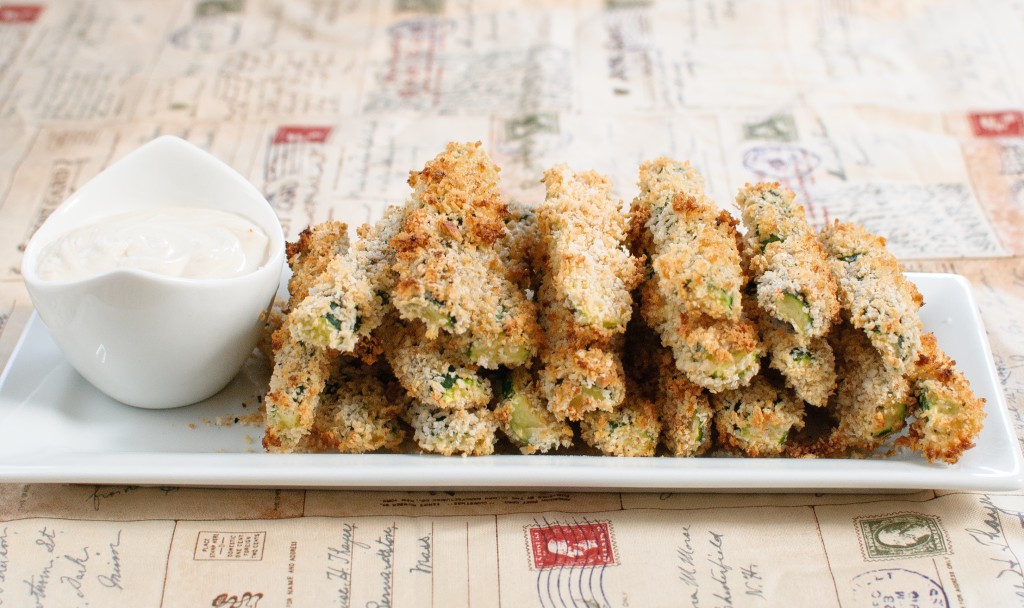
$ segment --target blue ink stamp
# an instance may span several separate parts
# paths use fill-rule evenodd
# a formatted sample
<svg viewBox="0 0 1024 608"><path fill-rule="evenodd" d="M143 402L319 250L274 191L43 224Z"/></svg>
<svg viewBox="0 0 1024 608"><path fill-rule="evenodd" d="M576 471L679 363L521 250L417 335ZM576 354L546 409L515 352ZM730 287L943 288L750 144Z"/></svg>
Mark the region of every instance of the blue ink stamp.
<svg viewBox="0 0 1024 608"><path fill-rule="evenodd" d="M898 568L868 571L851 579L851 589L855 601L851 605L862 606L885 606L893 608L909 608L916 607L949 608L949 599L943 587L932 579L916 571Z"/></svg>

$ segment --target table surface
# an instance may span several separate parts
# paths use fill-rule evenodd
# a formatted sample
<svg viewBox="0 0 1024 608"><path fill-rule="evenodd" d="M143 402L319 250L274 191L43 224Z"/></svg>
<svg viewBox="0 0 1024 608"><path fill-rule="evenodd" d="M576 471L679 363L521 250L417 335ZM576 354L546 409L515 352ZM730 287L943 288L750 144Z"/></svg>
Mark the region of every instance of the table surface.
<svg viewBox="0 0 1024 608"><path fill-rule="evenodd" d="M1014 433L1024 437L1024 239L1024 2L697 1L681 3L628 0L541 2L436 0L260 2L238 0L30 2L0 5L0 367L8 363L33 310L18 270L24 244L53 209L106 166L160 134L178 135L213 153L256 185L274 206L290 239L309 224L337 218L354 227L377 218L386 204L408 200L406 177L451 141L480 141L500 167L505 196L534 205L543 198L542 172L558 162L607 174L618 199L633 198L639 162L661 155L692 161L706 177L711 198L732 212L735 190L747 181L774 180L795 191L818 229L835 219L855 221L884 237L909 271L957 273L967 279L983 320ZM647 492L349 490L0 483L0 605L281 606L709 606L1024 605L1024 492L795 493ZM243 432L258 447L261 428Z"/></svg>

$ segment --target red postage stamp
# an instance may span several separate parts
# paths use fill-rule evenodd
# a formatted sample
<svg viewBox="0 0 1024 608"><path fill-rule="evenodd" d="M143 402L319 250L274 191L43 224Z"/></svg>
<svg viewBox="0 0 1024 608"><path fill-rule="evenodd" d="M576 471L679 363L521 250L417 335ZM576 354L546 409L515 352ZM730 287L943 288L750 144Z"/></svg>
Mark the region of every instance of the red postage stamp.
<svg viewBox="0 0 1024 608"><path fill-rule="evenodd" d="M527 531L533 569L544 569L560 567L580 567L613 565L617 563L610 521L535 526L528 526Z"/></svg>
<svg viewBox="0 0 1024 608"><path fill-rule="evenodd" d="M1005 111L979 112L970 113L968 117L975 137L1015 137L1024 136L1024 113L1016 110L1009 110Z"/></svg>
<svg viewBox="0 0 1024 608"><path fill-rule="evenodd" d="M332 128L328 126L280 126L275 133L272 144L305 143L312 143L319 144L326 143L332 132Z"/></svg>
<svg viewBox="0 0 1024 608"><path fill-rule="evenodd" d="M0 24L30 24L36 21L43 10L43 6L39 5L30 5L0 4Z"/></svg>

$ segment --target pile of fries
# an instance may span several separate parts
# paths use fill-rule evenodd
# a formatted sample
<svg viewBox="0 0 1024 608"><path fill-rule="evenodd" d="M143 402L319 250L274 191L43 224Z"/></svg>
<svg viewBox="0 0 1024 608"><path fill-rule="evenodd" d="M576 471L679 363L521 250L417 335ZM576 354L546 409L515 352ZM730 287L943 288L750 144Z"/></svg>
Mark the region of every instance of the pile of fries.
<svg viewBox="0 0 1024 608"><path fill-rule="evenodd" d="M746 184L735 197L744 224L706 197L704 181L691 165L662 157L639 166L639 190L626 212L603 175L556 166L545 172L546 199L536 207L505 201L499 192L499 170L478 143L452 144L408 179L413 192L406 205L389 207L377 223L360 227L354 244L340 221L310 226L289 248L289 298L270 322L273 373L265 402L265 449L274 452L363 452L412 449L441 454L481 455L504 449L533 453L598 453L617 456L672 456L725 455L851 457L911 448L931 461L955 462L980 433L985 405L919 320L922 299L882 240L854 224L835 222L816 233L793 194L774 183Z"/></svg>

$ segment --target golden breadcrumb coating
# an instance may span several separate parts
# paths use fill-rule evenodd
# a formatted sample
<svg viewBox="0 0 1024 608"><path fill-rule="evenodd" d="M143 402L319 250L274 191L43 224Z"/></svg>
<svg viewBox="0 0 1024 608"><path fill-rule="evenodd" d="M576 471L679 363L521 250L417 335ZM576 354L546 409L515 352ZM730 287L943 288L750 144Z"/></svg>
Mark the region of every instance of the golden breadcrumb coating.
<svg viewBox="0 0 1024 608"><path fill-rule="evenodd" d="M781 373L789 387L793 389L797 396L809 404L818 407L825 407L837 384L837 377L834 352L826 337L814 338L805 341L790 331L769 330L761 333L769 355L769 366Z"/></svg>
<svg viewBox="0 0 1024 608"><path fill-rule="evenodd" d="M630 213L630 233L633 250L650 261L640 292L640 311L647 324L658 332L663 345L672 350L678 368L694 383L713 392L732 389L748 384L759 369L762 349L755 326L742 316L742 289L745 282L739 249L740 236L735 218L718 208L704 193L704 181L689 163L660 158L643 164L640 171L640 194L633 202Z"/></svg>
<svg viewBox="0 0 1024 608"><path fill-rule="evenodd" d="M384 384L371 371L371 367L343 363L334 370L321 397L321 402L310 431L297 451L308 452L324 452L361 453L381 450L396 451L405 439L405 433L398 421L404 406L387 398Z"/></svg>
<svg viewBox="0 0 1024 608"><path fill-rule="evenodd" d="M542 245L545 251L547 278L551 287L552 305L570 310L572 321L580 333L585 331L601 337L624 333L632 313L631 291L640 280L640 265L626 247L626 218L611 195L611 184L606 177L592 171L574 173L566 165L558 165L545 172L543 180L546 187L546 198L537 210L537 219Z"/></svg>
<svg viewBox="0 0 1024 608"><path fill-rule="evenodd" d="M837 221L822 230L820 237L828 255L833 275L837 278L844 317L855 327L865 332L872 344L881 354L886 365L898 371L908 370L916 361L921 344L922 323L918 315L923 300L915 285L904 277L902 269L894 255L885 248L885 239L870 233L859 225Z"/></svg>
<svg viewBox="0 0 1024 608"><path fill-rule="evenodd" d="M449 348L443 337L428 339L423 324L417 321L408 322L392 317L382 328L387 337L384 345L386 358L399 382L412 398L432 407L444 409L474 409L490 403L492 392L490 381L479 375L477 367L465 362L459 352Z"/></svg>
<svg viewBox="0 0 1024 608"><path fill-rule="evenodd" d="M405 411L404 418L413 429L413 439L421 450L448 456L455 454L466 456L488 455L493 453L496 438L497 422L493 413L487 408L451 410L437 408L414 401Z"/></svg>
<svg viewBox="0 0 1024 608"><path fill-rule="evenodd" d="M560 419L578 420L587 411L611 411L621 403L626 394L624 374L620 357L623 336L632 311L631 290L639 279L639 265L625 246L625 217L610 196L610 185L607 179L593 172L573 173L563 165L547 171L544 180L548 190L547 198L537 210L537 223L540 239L535 265L541 270L541 281L537 295L544 337L538 383L552 413Z"/></svg>
<svg viewBox="0 0 1024 608"><path fill-rule="evenodd" d="M810 338L796 333L789 324L776 319L760 308L756 297L747 297L743 304L748 317L755 322L768 357L769 366L780 373L789 387L805 402L816 407L825 407L830 396L834 393L837 381L834 350L826 337ZM752 283L746 289L752 289Z"/></svg>
<svg viewBox="0 0 1024 608"><path fill-rule="evenodd" d="M579 420L584 413L590 411L610 411L621 404L626 395L625 378L619 353L614 349L591 347L578 349L556 348L542 353L542 366L538 373L538 385L547 402L548 409L559 419Z"/></svg>
<svg viewBox="0 0 1024 608"><path fill-rule="evenodd" d="M571 447L573 440L573 431L568 424L556 418L548 409L529 370L521 367L510 370L504 370L499 380L499 397L493 410L500 429L523 454L545 453L561 447Z"/></svg>
<svg viewBox="0 0 1024 608"><path fill-rule="evenodd" d="M833 323L839 320L840 308L837 283L831 272L823 246L807 222L803 206L796 203L794 193L775 183L746 184L737 194L736 201L741 210L746 228L744 253L747 257L746 264L756 285L757 301L761 308L774 318L786 323L801 337L818 338L827 335Z"/></svg>
<svg viewBox="0 0 1024 608"><path fill-rule="evenodd" d="M265 434L263 440L263 447L271 452L289 453L296 450L311 428L319 406L321 394L338 356L337 352L294 339L289 326L291 318L286 318L284 324L274 335L274 365L265 402Z"/></svg>
<svg viewBox="0 0 1024 608"><path fill-rule="evenodd" d="M635 251L647 257L651 270L659 277L659 288L666 300L674 303L682 311L692 315L701 314L717 319L739 320L741 312L741 291L744 281L734 233L727 229L717 229L722 223L729 224L731 218L706 197L704 180L690 164L662 157L641 164L639 178L640 192L631 205L630 219Z"/></svg>
<svg viewBox="0 0 1024 608"><path fill-rule="evenodd" d="M712 447L712 425L713 413L707 393L703 389L692 382L675 366L671 351L661 348L655 352L659 373L658 394L655 404L662 422L662 440L671 455L682 457L698 456L706 452Z"/></svg>
<svg viewBox="0 0 1024 608"><path fill-rule="evenodd" d="M940 460L954 464L964 452L972 447L983 426L985 401L974 394L965 376L956 367L955 363L938 345L934 334L928 332L922 336L922 345L919 357L912 372L913 388L919 406L914 412L916 418L910 426L908 436L898 442L919 452L931 462Z"/></svg>
<svg viewBox="0 0 1024 608"><path fill-rule="evenodd" d="M307 228L300 233L296 241L286 243L286 255L292 274L288 283L289 301L282 309L287 312L299 304L307 295L317 280L325 271L333 258L349 250L348 225L339 221L327 221Z"/></svg>
<svg viewBox="0 0 1024 608"><path fill-rule="evenodd" d="M274 364L268 391L265 400L265 434L262 444L269 452L293 452L308 434L316 414L324 385L337 358L337 354L293 337L291 333L291 313L287 317L271 312L267 320L268 328L275 327L271 334L268 360ZM324 273L331 259L344 254L348 247L347 225L341 222L326 222L302 231L297 240L286 244L286 251L292 275L289 281L289 299L283 308L293 308L307 296L308 292Z"/></svg>
<svg viewBox="0 0 1024 608"><path fill-rule="evenodd" d="M727 451L744 454L751 457L771 457L780 456L784 453L790 433L803 428L804 406L788 389L778 387L764 376L759 374L748 386L712 395L712 401L715 411L715 424L719 445Z"/></svg>
<svg viewBox="0 0 1024 608"><path fill-rule="evenodd" d="M655 276L646 280L641 289L641 311L646 322L657 330L662 343L671 349L678 368L694 383L712 392L734 389L748 384L760 368L760 359L763 349L755 326L747 320L735 322L708 317L704 315L689 315L679 312L677 308L665 299L657 286L659 277Z"/></svg>
<svg viewBox="0 0 1024 608"><path fill-rule="evenodd" d="M534 267L537 249L540 245L540 237L535 209L521 203L510 201L508 204L509 216L506 220L506 235L498 242L498 250L503 265L507 270L509 278L532 300L539 284L539 273Z"/></svg>
<svg viewBox="0 0 1024 608"><path fill-rule="evenodd" d="M839 378L838 388L830 407L838 422L831 439L831 448L841 453L851 451L869 454L903 429L914 402L910 382L900 372L888 367L863 333L847 325L837 326L831 338L838 357L837 365Z"/></svg>
<svg viewBox="0 0 1024 608"><path fill-rule="evenodd" d="M390 308L390 297L396 278L391 268L395 256L388 243L399 230L405 214L404 207L389 206L379 221L372 226L361 226L358 231L360 238L347 254L334 255L325 270L309 288L308 294L291 310L292 330L299 339L343 352L352 352L359 341L369 335L383 320Z"/></svg>
<svg viewBox="0 0 1024 608"><path fill-rule="evenodd" d="M706 392L700 387L691 382L676 366L671 350L662 346L656 333L644 324L641 319L635 318L631 323L627 333L625 352L623 358L631 390L639 391L639 395L654 402L662 427L660 440L670 455L678 457L690 457L706 453L712 446L713 434L712 430L713 412Z"/></svg>
<svg viewBox="0 0 1024 608"><path fill-rule="evenodd" d="M510 214L498 191L498 169L477 143L451 144L421 171L412 173L408 182L415 190L402 230L391 242L397 253L394 268L398 275L393 302L403 318L423 321L430 339L442 332L467 335L470 359L487 368L523 365L536 353L540 335L536 320L536 309L503 261L498 247L507 234L506 222Z"/></svg>
<svg viewBox="0 0 1024 608"><path fill-rule="evenodd" d="M631 457L654 456L658 445L660 430L660 424L655 405L649 400L639 396L639 391L631 390L628 397L615 411L587 411L580 420L581 437L586 444L599 450L606 455Z"/></svg>

